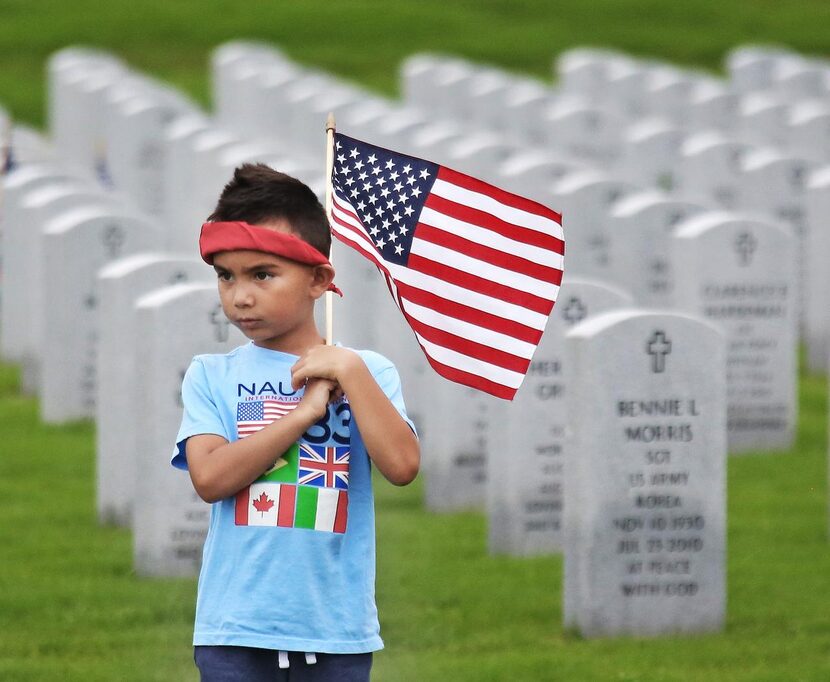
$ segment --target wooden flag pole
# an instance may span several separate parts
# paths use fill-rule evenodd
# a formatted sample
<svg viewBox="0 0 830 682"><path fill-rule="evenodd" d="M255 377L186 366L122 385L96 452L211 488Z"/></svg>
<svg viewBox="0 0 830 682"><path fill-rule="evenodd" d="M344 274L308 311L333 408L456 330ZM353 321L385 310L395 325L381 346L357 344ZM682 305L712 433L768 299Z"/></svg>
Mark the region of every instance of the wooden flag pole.
<svg viewBox="0 0 830 682"><path fill-rule="evenodd" d="M334 134L336 127L334 113L330 112L327 117L326 126L327 141L326 160L325 203L325 209L327 218L331 225L332 217L332 178L334 158ZM333 292L327 291L325 295L326 339L326 345L333 345ZM331 255L330 262L333 262Z"/></svg>

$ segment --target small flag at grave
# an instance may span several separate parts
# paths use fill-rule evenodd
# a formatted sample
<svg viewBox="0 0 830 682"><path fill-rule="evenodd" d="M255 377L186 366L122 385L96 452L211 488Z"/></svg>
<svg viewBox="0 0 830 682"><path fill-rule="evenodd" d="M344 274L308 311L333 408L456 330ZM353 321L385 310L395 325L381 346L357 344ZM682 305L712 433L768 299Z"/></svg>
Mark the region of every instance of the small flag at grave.
<svg viewBox="0 0 830 682"><path fill-rule="evenodd" d="M430 364L442 377L511 400L523 380L558 295L563 269L564 242L560 214L542 205L436 163L391 151L335 132L333 139L330 219L333 235L375 263L383 274L393 298L415 334Z"/></svg>

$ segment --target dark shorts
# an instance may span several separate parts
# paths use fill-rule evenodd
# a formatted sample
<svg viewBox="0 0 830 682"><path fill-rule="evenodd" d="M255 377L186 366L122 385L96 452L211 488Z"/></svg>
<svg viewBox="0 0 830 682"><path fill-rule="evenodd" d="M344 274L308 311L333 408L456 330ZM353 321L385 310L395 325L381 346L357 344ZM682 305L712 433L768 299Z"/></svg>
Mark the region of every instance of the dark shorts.
<svg viewBox="0 0 830 682"><path fill-rule="evenodd" d="M316 654L316 663L308 664L304 653L288 652L289 668L279 668L279 652L274 650L232 646L195 646L194 658L201 675L201 682L369 682L372 663L372 654Z"/></svg>

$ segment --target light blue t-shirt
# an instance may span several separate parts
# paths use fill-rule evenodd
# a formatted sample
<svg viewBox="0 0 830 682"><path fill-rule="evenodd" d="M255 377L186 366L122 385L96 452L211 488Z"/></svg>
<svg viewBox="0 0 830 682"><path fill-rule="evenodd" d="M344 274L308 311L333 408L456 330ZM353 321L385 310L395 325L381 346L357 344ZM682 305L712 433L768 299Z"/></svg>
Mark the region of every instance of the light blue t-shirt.
<svg viewBox="0 0 830 682"><path fill-rule="evenodd" d="M198 588L193 645L226 645L321 653L363 653L382 649L374 593L375 571L374 512L369 459L362 439L352 419L347 399L329 406L328 414L279 459L276 467L235 496L213 503ZM303 393L292 389L290 368L299 358L248 343L224 355L196 355L184 378L182 389L184 412L172 464L186 470L185 442L192 435L217 434L231 442L251 434L295 407ZM391 361L372 351L357 351L380 387L408 423L397 371Z"/></svg>

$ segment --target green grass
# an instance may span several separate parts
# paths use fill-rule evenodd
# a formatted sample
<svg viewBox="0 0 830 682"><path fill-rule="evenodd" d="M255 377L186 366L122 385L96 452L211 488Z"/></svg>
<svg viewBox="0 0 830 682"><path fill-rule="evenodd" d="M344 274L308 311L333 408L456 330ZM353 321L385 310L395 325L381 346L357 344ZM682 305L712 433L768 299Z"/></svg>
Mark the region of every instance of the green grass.
<svg viewBox="0 0 830 682"><path fill-rule="evenodd" d="M728 615L724 633L685 638L586 640L561 629L561 557L525 559L488 556L485 545L485 518L475 513L436 515L422 510L420 483L401 489L376 480L378 543L377 597L386 649L376 656L374 680L399 682L431 680L475 681L500 680L735 681L830 680L830 592L826 589L830 566L826 498L826 381L802 376L799 439L792 452L730 458L728 482ZM0 678L5 681L78 680L196 680L190 647L196 580L148 580L133 575L129 532L97 526L94 509L93 428L88 422L53 428L38 423L36 401L18 395L16 369L0 365L0 431L3 435L0 483Z"/></svg>
<svg viewBox="0 0 830 682"><path fill-rule="evenodd" d="M823 379L803 377L799 439L792 452L729 459L728 618L723 634L688 638L583 640L561 629L561 558L515 559L486 555L484 517L474 514L435 516L420 509L420 483L401 490L378 483L378 601L387 649L376 656L374 679L382 681L593 680L830 680L830 546L827 538L826 477L826 385ZM90 0L0 0L0 100L16 118L40 126L45 119L44 61L53 50L79 42L113 50L135 67L163 78L208 103L208 53L221 41L243 37L276 43L295 59L338 73L388 95L396 95L399 60L416 51L444 51L549 79L552 56L566 48L587 44L620 48L636 54L719 71L725 51L742 42L778 43L825 57L830 53L830 4L824 0L684 0L443 1L240 2L197 0L163 0L101 3ZM18 395L16 369L0 367L0 681L196 680L190 649L195 580L141 580L132 573L131 536L125 531L99 527L95 522L93 430L88 422L54 429L38 423L36 402Z"/></svg>
<svg viewBox="0 0 830 682"><path fill-rule="evenodd" d="M51 52L69 44L82 43L112 50L131 64L175 83L203 102L208 101L207 63L210 50L222 41L242 37L277 43L293 58L339 74L387 94L397 93L397 65L410 53L426 50L456 53L549 79L552 55L566 48L587 44L616 47L640 56L667 59L680 64L720 70L725 51L742 42L782 43L806 52L827 55L830 6L825 0L686 0L677 3L664 0L455 0L411 0L314 2L309 0L257 2L194 0L139 0L105 3L93 0L0 0L0 99L18 118L39 125L44 121L44 61Z"/></svg>

